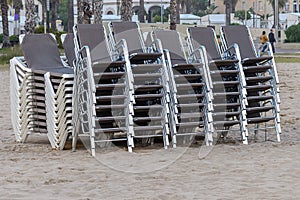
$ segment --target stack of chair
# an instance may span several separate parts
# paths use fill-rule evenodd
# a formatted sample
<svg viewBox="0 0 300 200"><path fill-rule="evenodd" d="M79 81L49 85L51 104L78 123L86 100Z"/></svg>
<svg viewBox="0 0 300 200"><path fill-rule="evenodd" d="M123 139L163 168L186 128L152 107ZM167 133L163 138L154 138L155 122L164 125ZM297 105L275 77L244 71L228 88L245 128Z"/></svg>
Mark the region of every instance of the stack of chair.
<svg viewBox="0 0 300 200"><path fill-rule="evenodd" d="M51 144L52 148L63 148L68 135L72 132L71 118L72 106L71 102L72 97L73 79L73 69L65 65L61 60L56 42L52 35L48 34L31 34L21 37L21 48L25 57L16 57L12 59L10 63L11 73L11 91L12 113L12 121L17 141L25 142L29 134L38 133L46 133Z"/></svg>
<svg viewBox="0 0 300 200"><path fill-rule="evenodd" d="M131 151L134 146L133 139L134 132L133 129L133 109L132 105L134 100L132 93L133 90L130 66L125 58L128 53L125 45L121 42L112 49L109 48L105 30L101 24L79 24L74 27L76 54L76 66L75 71L76 77L74 87L74 107L73 122L74 126L73 139L73 150L75 150L79 131L89 135L90 140L91 152L94 157L96 145L101 146L106 146L113 141L119 141L123 140L127 141L128 151Z"/></svg>
<svg viewBox="0 0 300 200"><path fill-rule="evenodd" d="M280 101L279 96L279 88L278 86L279 82L275 63L272 51L269 44L268 56L258 56L250 32L246 26L225 26L221 28L221 35L223 47L226 48L236 44L239 46L240 54L240 61L245 75L248 105L246 109L247 113L247 120L248 124L253 124L256 126L253 128L256 134L261 129L267 131L267 129L275 129L278 142L280 139L280 134L281 132L279 112L280 113L279 105ZM228 51L229 56L232 56L236 53ZM263 123L266 126L258 126Z"/></svg>
<svg viewBox="0 0 300 200"><path fill-rule="evenodd" d="M166 65L161 52L154 52L152 47L146 47L138 24L134 22L112 22L109 24L110 32L110 39L113 46L117 44L118 42L123 40L126 42L128 49L128 56L130 64L130 70L132 71L133 81L134 105L133 104L134 113L133 118L134 138L141 140L144 143L153 143L155 138L160 138L163 140L165 149L169 145L169 141L168 137L169 133L169 94L168 77L166 69Z"/></svg>
<svg viewBox="0 0 300 200"><path fill-rule="evenodd" d="M246 116L246 93L245 86L246 84L243 71L238 59L234 57L226 57L226 54L222 55L217 39L216 35L213 29L209 27L191 27L187 29L188 40L188 44L191 52L201 47L205 53L205 58L202 62L206 62L211 79L211 89L213 96L213 119L214 131L225 137L229 130L233 130L235 125L239 125L238 131L240 131L243 143L247 145L247 138L248 134ZM239 54L237 46L233 46L231 50Z"/></svg>
<svg viewBox="0 0 300 200"><path fill-rule="evenodd" d="M211 106L212 99L211 99L208 75L205 64L195 62L198 59L203 59L203 54L199 51L198 58L190 60L186 57L179 33L175 31L167 30L161 30L157 29L152 32L152 38L161 41L162 47L156 47L162 49L159 51L164 52L167 63L169 80L171 101L170 106L171 117L170 122L172 138L172 142L174 147L179 143L178 137L180 136L181 143L187 142L186 139L191 143L193 136L199 135L201 136L205 135L207 145L212 145L212 135L213 129L212 125Z"/></svg>

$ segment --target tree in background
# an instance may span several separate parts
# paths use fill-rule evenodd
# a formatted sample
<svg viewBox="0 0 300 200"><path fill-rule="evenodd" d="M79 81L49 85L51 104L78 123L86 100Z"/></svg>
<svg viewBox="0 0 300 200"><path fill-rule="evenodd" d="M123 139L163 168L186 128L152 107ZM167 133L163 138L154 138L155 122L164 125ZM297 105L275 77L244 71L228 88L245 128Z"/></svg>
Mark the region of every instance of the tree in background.
<svg viewBox="0 0 300 200"><path fill-rule="evenodd" d="M283 8L288 0L278 0L278 9L279 9ZM273 13L275 13L275 0L268 0L270 4L271 4L273 9ZM275 15L274 18L273 24L275 25Z"/></svg>
<svg viewBox="0 0 300 200"><path fill-rule="evenodd" d="M103 1L101 0L93 0L93 6L94 22L95 24L99 24L102 23L103 5Z"/></svg>
<svg viewBox="0 0 300 200"><path fill-rule="evenodd" d="M170 11L170 29L172 30L176 30L176 17L177 19L176 11L177 5L176 0L170 0L170 7L169 5Z"/></svg>
<svg viewBox="0 0 300 200"><path fill-rule="evenodd" d="M26 33L34 33L36 24L36 16L35 9L34 0L26 0L25 3L25 17L26 19L24 28L25 28Z"/></svg>
<svg viewBox="0 0 300 200"><path fill-rule="evenodd" d="M67 11L68 15L67 28L68 32L72 33L73 32L74 20L74 5L73 0L68 0L67 10L69 11Z"/></svg>
<svg viewBox="0 0 300 200"><path fill-rule="evenodd" d="M144 0L139 0L139 6L140 6L138 14L138 18L141 23L144 23L145 21L144 17L145 15Z"/></svg>
<svg viewBox="0 0 300 200"><path fill-rule="evenodd" d="M131 21L132 19L132 0L122 0L121 3L121 20L124 21Z"/></svg>
<svg viewBox="0 0 300 200"><path fill-rule="evenodd" d="M7 47L11 46L9 38L9 34L8 19L8 7L7 0L1 0L1 5L0 3L1 9L2 19L3 35L3 47Z"/></svg>
<svg viewBox="0 0 300 200"><path fill-rule="evenodd" d="M88 0L77 0L78 10L78 20L77 18L78 24L90 24L91 22L92 12L90 7L89 2Z"/></svg>

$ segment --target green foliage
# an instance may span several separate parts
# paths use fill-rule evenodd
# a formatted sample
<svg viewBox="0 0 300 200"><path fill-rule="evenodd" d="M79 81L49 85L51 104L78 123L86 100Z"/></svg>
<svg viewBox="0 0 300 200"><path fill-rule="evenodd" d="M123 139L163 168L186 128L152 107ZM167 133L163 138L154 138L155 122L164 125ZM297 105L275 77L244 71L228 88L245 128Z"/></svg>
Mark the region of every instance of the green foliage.
<svg viewBox="0 0 300 200"><path fill-rule="evenodd" d="M11 35L9 38L11 43L17 44L18 42L19 44L19 36L17 35Z"/></svg>
<svg viewBox="0 0 300 200"><path fill-rule="evenodd" d="M153 18L153 22L157 23L155 22L161 22L161 16L157 15L156 14ZM164 18L164 22L167 22L168 20L169 19L165 16L162 18Z"/></svg>
<svg viewBox="0 0 300 200"><path fill-rule="evenodd" d="M296 24L298 25L293 25L288 28L285 32L287 38L286 42L300 42L300 23Z"/></svg>
<svg viewBox="0 0 300 200"><path fill-rule="evenodd" d="M9 64L9 60L14 57L17 56L21 56L23 55L19 45L15 45L15 46L7 48L0 49L0 65Z"/></svg>
<svg viewBox="0 0 300 200"><path fill-rule="evenodd" d="M68 0L61 0L58 7L58 15L59 19L61 19L64 26L64 30L67 30L68 18Z"/></svg>
<svg viewBox="0 0 300 200"><path fill-rule="evenodd" d="M242 24L236 23L231 23L230 25L237 26Z"/></svg>
<svg viewBox="0 0 300 200"><path fill-rule="evenodd" d="M235 17L239 19L240 20L245 20L245 11L243 10L237 10L236 12L235 10L234 17ZM247 20L251 18L251 15L249 11L250 10L246 11L246 18Z"/></svg>

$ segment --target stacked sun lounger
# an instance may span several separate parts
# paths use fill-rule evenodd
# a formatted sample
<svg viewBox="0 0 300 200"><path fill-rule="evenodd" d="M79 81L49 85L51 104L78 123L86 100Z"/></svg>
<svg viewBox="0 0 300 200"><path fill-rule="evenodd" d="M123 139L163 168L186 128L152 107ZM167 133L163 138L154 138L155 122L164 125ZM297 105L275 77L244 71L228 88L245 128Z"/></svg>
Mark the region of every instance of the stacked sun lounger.
<svg viewBox="0 0 300 200"><path fill-rule="evenodd" d="M128 49L128 57L132 74L134 102L133 106L134 112L133 119L134 139L140 139L142 143L153 143L155 138L159 138L163 141L165 149L169 144L169 98L169 94L168 75L166 69L166 65L161 52L154 52L152 47L145 47L145 43L137 23L133 22L112 22L109 24L112 47L120 41L124 40Z"/></svg>
<svg viewBox="0 0 300 200"><path fill-rule="evenodd" d="M239 59L244 71L246 83L247 97L248 105L246 109L247 113L247 123L255 125L252 129L256 133L261 129L266 131L269 129L275 129L277 140L280 141L280 135L281 131L280 122L280 111L279 106L280 102L279 95L279 82L275 63L272 51L269 44L268 55L260 56L256 52L251 34L246 26L223 26L221 30L222 41L225 48L229 47L234 44L239 45L240 57ZM229 54L233 55L231 51Z"/></svg>
<svg viewBox="0 0 300 200"><path fill-rule="evenodd" d="M11 60L11 91L12 113L12 121L17 141L25 142L28 135L38 133L43 133L47 135L53 148L63 148L67 137L71 132L72 127L70 121L72 117L68 112L72 109L72 105L68 103L71 97L68 93L72 92L73 69L65 66L60 57L56 41L51 34L32 34L21 37L21 48L25 57L16 57Z"/></svg>
<svg viewBox="0 0 300 200"><path fill-rule="evenodd" d="M191 27L187 29L188 43L191 51L201 48L207 59L200 61L206 63L211 81L211 89L213 96L213 118L214 132L219 134L225 138L230 129L240 131L243 143L247 144L247 139L248 133L246 117L246 89L245 91L246 84L243 71L238 59L231 57L226 57L226 54L222 55L218 44L216 35L213 29L209 27ZM231 50L239 54L237 46L233 46ZM232 128L237 125L237 129Z"/></svg>
<svg viewBox="0 0 300 200"><path fill-rule="evenodd" d="M193 62L187 59L181 41L180 36L177 31L163 30L153 30L152 35L153 39L158 39L162 42L161 51L165 51L168 69L171 100L170 106L171 114L170 122L173 146L175 147L179 141L178 138L180 135L180 143L189 143L195 135L200 135L205 136L207 145L212 145L212 135L213 129L212 125L211 104L212 100L209 94L209 90L207 74L204 64ZM188 140L185 140L187 136Z"/></svg>
<svg viewBox="0 0 300 200"><path fill-rule="evenodd" d="M74 27L77 55L76 62L76 75L74 93L74 112L73 121L74 125L73 142L73 149L75 150L79 129L90 137L90 142L92 155L95 155L95 150L96 146L106 146L110 144L114 141L119 141L123 140L127 141L128 151L131 151L134 146L133 139L133 102L131 72L127 61L122 58L122 54L118 54L117 50L126 54L122 44L111 52L107 45L106 33L102 24L91 24L87 25L79 24Z"/></svg>

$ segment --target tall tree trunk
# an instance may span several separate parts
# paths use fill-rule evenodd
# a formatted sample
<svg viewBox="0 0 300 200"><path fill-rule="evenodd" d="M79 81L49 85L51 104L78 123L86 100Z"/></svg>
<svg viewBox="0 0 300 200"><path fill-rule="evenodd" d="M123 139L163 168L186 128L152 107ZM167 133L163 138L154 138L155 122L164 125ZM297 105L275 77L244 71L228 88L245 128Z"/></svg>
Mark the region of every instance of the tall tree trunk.
<svg viewBox="0 0 300 200"><path fill-rule="evenodd" d="M226 0L224 1L225 7L226 20L226 24L227 26L231 24L231 15L230 17L232 9L231 6L231 0Z"/></svg>
<svg viewBox="0 0 300 200"><path fill-rule="evenodd" d="M124 21L131 21L132 19L132 0L122 0L121 3L121 20Z"/></svg>
<svg viewBox="0 0 300 200"><path fill-rule="evenodd" d="M144 23L145 22L144 18L145 14L144 4L144 0L139 0L140 7L139 10L138 14L139 22Z"/></svg>
<svg viewBox="0 0 300 200"><path fill-rule="evenodd" d="M78 24L90 24L91 22L91 20L92 12L90 8L89 1L87 0L79 0L77 1L78 9Z"/></svg>
<svg viewBox="0 0 300 200"><path fill-rule="evenodd" d="M186 13L189 14L191 13L190 6L191 8L190 1L191 0L186 0Z"/></svg>
<svg viewBox="0 0 300 200"><path fill-rule="evenodd" d="M177 19L176 14L176 6L177 8L176 4L176 0L170 0L170 29L172 30L176 30L176 17Z"/></svg>
<svg viewBox="0 0 300 200"><path fill-rule="evenodd" d="M3 47L7 47L11 46L9 38L9 34L8 19L8 7L7 0L1 0L1 5L0 3L1 8L2 18L3 36Z"/></svg>
<svg viewBox="0 0 300 200"><path fill-rule="evenodd" d="M95 24L99 24L102 23L103 6L103 1L101 0L93 0L93 8L94 18L94 22Z"/></svg>
<svg viewBox="0 0 300 200"><path fill-rule="evenodd" d="M56 25L57 15L57 0L52 0L51 3L51 29L54 31L58 30L57 29Z"/></svg>
<svg viewBox="0 0 300 200"><path fill-rule="evenodd" d="M34 0L26 0L25 3L25 9L26 11L25 16L26 18L25 25L24 27L27 34L34 33L36 24L35 18L36 14L35 13L35 9Z"/></svg>
<svg viewBox="0 0 300 200"><path fill-rule="evenodd" d="M180 7L181 3L180 5L180 0L176 0L176 23L179 24L180 24Z"/></svg>
<svg viewBox="0 0 300 200"><path fill-rule="evenodd" d="M71 33L73 32L74 20L74 5L73 0L68 0L68 32Z"/></svg>

